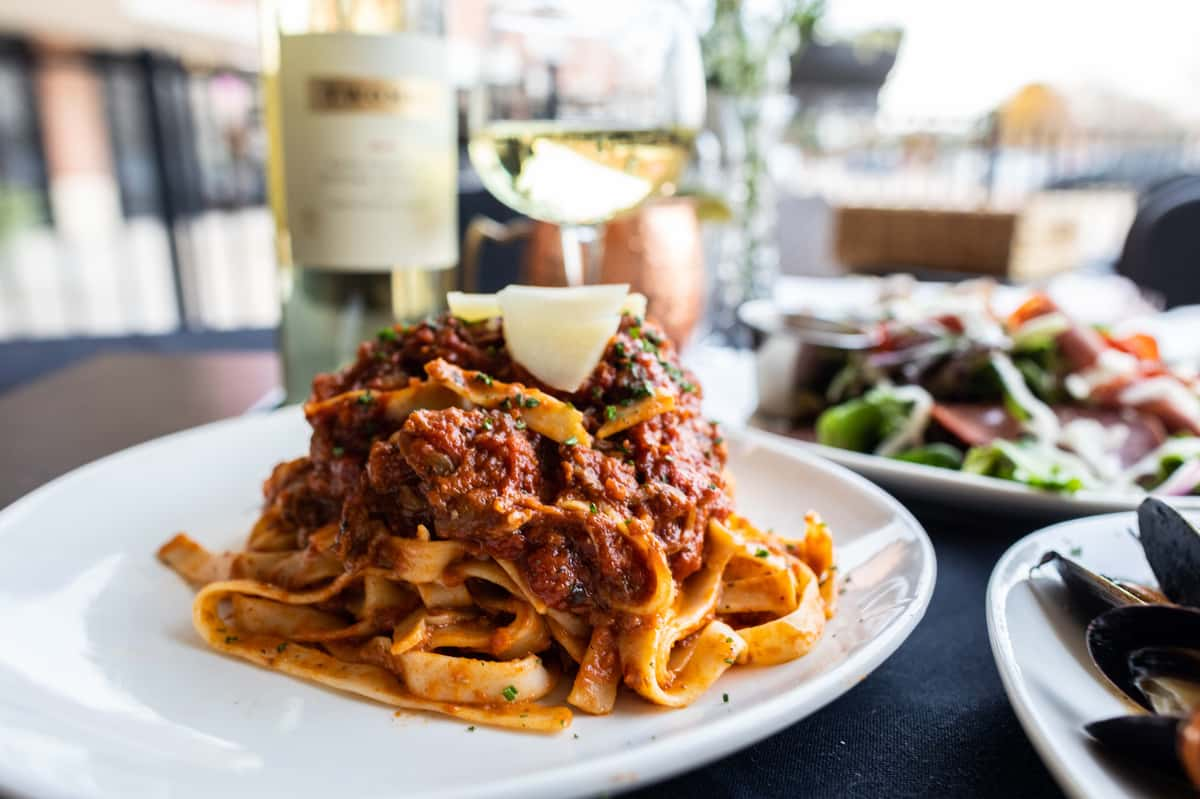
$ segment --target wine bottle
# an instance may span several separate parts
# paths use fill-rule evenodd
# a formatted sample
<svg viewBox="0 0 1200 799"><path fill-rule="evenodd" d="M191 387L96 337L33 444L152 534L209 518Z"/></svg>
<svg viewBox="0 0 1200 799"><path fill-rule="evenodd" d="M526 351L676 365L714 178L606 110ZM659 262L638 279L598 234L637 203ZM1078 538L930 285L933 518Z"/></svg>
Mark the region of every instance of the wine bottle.
<svg viewBox="0 0 1200 799"><path fill-rule="evenodd" d="M268 186L274 218L282 300L280 343L288 402L305 399L314 373L333 369L353 358L358 343L382 327L439 312L457 279L457 148L456 115L442 5L438 0L261 0L263 106L268 134Z"/></svg>

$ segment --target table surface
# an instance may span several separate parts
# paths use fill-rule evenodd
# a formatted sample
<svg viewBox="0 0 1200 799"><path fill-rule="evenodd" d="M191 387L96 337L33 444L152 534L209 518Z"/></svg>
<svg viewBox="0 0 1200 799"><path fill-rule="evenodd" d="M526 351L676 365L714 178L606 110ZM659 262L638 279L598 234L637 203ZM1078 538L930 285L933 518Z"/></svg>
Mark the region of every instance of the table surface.
<svg viewBox="0 0 1200 799"><path fill-rule="evenodd" d="M726 758L630 796L661 798L705 794L715 797L798 796L1062 796L1021 729L1003 691L989 648L984 609L986 584L995 561L1014 540L1043 525L1039 520L972 517L906 502L931 534L938 558L938 583L926 616L908 641L875 673L827 708L771 737ZM280 381L277 361L271 353L214 353L176 356L136 354L98 356L0 396L0 417L5 445L0 450L0 508L57 475L109 453L164 434L240 413L262 399Z"/></svg>

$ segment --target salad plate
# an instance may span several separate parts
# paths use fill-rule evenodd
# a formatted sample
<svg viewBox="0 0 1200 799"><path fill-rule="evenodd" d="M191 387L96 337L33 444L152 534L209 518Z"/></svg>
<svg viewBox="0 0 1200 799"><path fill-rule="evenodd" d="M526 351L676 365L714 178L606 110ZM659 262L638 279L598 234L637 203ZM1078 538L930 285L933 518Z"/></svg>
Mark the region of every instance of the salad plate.
<svg viewBox="0 0 1200 799"><path fill-rule="evenodd" d="M1134 510L1145 497L1141 494L1121 493L1083 490L1070 494L1041 490L1013 482L841 449L810 442L787 439L795 447L819 455L862 475L902 497L913 497L947 506L1020 516L1061 519ZM1200 511L1200 496L1169 497L1171 503L1182 509Z"/></svg>
<svg viewBox="0 0 1200 799"><path fill-rule="evenodd" d="M834 292L811 290L806 299L794 290L743 306L740 317L755 332L757 405L749 423L789 439L897 491L951 504L1064 516L1132 509L1149 492L1185 507L1200 507L1200 358L1184 345L1197 317L1186 308L1156 315L1133 292L1102 325L1079 297L1117 297L1125 283L1102 282L1085 291L1073 281L1068 288L1020 289L976 281L956 285L858 279Z"/></svg>

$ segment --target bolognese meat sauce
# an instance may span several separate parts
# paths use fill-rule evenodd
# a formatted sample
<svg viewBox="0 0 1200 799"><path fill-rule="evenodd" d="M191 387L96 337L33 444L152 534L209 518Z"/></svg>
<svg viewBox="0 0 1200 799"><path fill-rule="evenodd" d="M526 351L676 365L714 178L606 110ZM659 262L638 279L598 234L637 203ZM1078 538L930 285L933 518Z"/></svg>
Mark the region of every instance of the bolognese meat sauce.
<svg viewBox="0 0 1200 799"><path fill-rule="evenodd" d="M699 569L708 522L727 517L732 507L722 479L726 453L718 428L700 414L701 392L692 375L682 368L673 346L657 326L626 314L594 372L576 392L561 392L544 385L508 357L499 320L468 324L451 316L409 327L389 328L359 347L355 362L339 372L316 376L311 400L317 404L354 391L356 401L327 413L310 414L313 434L309 457L280 465L264 487L266 498L303 536L324 524L339 523L337 546L352 568L369 563L373 540L381 536L413 536L422 524L434 538L458 540L475 553L513 562L534 594L552 608L584 614L636 602L652 590L652 565L630 531L649 529L677 581ZM396 420L371 407L371 394L399 390L425 378L424 365L438 359L543 391L576 407L591 435L629 406L660 394L671 394L675 406L586 447L571 439L561 444L527 428L517 409L418 410Z"/></svg>

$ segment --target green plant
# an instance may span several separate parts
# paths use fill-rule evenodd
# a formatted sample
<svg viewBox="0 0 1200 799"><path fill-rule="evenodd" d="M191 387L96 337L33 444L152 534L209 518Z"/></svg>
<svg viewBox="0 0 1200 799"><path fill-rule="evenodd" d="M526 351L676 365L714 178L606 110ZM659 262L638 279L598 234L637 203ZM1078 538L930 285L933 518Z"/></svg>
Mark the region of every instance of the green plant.
<svg viewBox="0 0 1200 799"><path fill-rule="evenodd" d="M716 89L731 95L762 94L768 87L770 62L773 57L792 54L801 46L811 41L817 24L825 12L825 0L778 0L773 13L762 13L742 0L716 0L712 25L702 38L701 43L708 82Z"/></svg>

